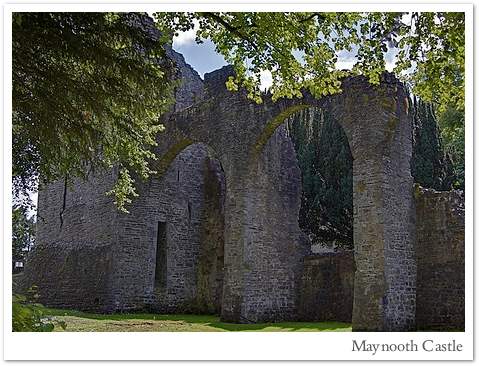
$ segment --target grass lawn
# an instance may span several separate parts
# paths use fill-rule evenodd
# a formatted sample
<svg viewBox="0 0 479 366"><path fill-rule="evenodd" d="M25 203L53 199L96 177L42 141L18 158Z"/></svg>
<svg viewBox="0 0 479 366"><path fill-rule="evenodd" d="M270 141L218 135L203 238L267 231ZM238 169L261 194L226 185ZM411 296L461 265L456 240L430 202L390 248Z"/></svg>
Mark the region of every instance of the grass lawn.
<svg viewBox="0 0 479 366"><path fill-rule="evenodd" d="M164 331L210 332L215 331L261 331L272 332L295 331L305 332L316 331L351 331L351 324L338 322L289 322L254 324L234 324L221 322L217 316L207 315L191 315L187 314L177 315L144 314L140 313L124 314L108 314L110 315L88 313L77 311L46 308L48 309L43 309L46 315L65 322L67 326L65 330L55 325L55 331L83 332L137 332L149 331L153 332Z"/></svg>

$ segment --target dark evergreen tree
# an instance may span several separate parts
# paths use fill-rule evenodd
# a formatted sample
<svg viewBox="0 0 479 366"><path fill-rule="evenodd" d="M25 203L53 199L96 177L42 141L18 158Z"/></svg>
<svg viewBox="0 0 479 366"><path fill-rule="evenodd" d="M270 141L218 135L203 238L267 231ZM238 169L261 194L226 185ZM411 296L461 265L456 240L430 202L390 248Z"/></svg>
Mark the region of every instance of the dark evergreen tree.
<svg viewBox="0 0 479 366"><path fill-rule="evenodd" d="M446 111L438 115L438 123L440 127L444 149L451 158L455 176L455 180L453 184L453 188L464 190L465 186L465 116L464 111L462 111L450 106L446 110Z"/></svg>
<svg viewBox="0 0 479 366"><path fill-rule="evenodd" d="M453 184L456 180L451 159L444 151L439 129L433 106L414 97L413 100L413 152L411 163L411 173L415 182L426 188L432 188L441 191L452 189Z"/></svg>
<svg viewBox="0 0 479 366"><path fill-rule="evenodd" d="M303 190L299 221L300 226L304 232L308 234L313 242L330 242L335 241L337 245L351 249L353 240L352 221L352 158L347 138L342 128L332 117L328 111L317 109L311 109L297 114L288 121L291 134L297 153L298 160L302 174L302 182Z"/></svg>
<svg viewBox="0 0 479 366"><path fill-rule="evenodd" d="M158 118L169 109L173 101L173 86L174 66L166 56L163 39L154 31L153 21L142 13L110 13L14 12L12 18L12 135L13 141L12 160L13 196L18 200L37 189L37 184L76 176L86 178L90 170L110 169L115 165L120 168L117 183L112 191L121 210L135 194L132 173L146 179L152 172L150 164L158 133L163 130Z"/></svg>

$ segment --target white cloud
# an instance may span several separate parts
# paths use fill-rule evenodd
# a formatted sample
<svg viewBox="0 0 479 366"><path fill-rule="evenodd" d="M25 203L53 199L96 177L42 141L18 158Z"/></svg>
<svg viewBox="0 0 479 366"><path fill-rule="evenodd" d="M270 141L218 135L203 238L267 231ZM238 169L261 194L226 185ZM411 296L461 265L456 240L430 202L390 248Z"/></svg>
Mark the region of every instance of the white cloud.
<svg viewBox="0 0 479 366"><path fill-rule="evenodd" d="M342 70L346 69L347 70L351 70L356 62L356 60L354 59L338 59L338 60L335 65L337 70Z"/></svg>
<svg viewBox="0 0 479 366"><path fill-rule="evenodd" d="M38 199L38 192L28 192L29 196L32 201L34 205L34 207L28 210L28 217L30 217L34 215L36 215L37 211Z"/></svg>
<svg viewBox="0 0 479 366"><path fill-rule="evenodd" d="M194 25L193 29L191 29L185 32L179 32L178 36L174 37L173 40L173 47L177 47L183 45L194 43L196 38L196 34L199 28L199 24L195 19L194 21Z"/></svg>
<svg viewBox="0 0 479 366"><path fill-rule="evenodd" d="M408 25L411 23L412 13L410 12L403 14L401 20L402 23Z"/></svg>
<svg viewBox="0 0 479 366"><path fill-rule="evenodd" d="M358 49L359 48L355 45L354 44L351 51L344 50L336 51L336 54L337 60L335 64L336 69L341 70L351 70L357 61L356 57Z"/></svg>
<svg viewBox="0 0 479 366"><path fill-rule="evenodd" d="M260 72L260 89L264 91L265 90L269 88L272 84L272 75L270 71L266 70Z"/></svg>
<svg viewBox="0 0 479 366"><path fill-rule="evenodd" d="M395 63L395 61L391 62L386 61L385 66L386 70L390 72L392 72L394 69L396 61Z"/></svg>

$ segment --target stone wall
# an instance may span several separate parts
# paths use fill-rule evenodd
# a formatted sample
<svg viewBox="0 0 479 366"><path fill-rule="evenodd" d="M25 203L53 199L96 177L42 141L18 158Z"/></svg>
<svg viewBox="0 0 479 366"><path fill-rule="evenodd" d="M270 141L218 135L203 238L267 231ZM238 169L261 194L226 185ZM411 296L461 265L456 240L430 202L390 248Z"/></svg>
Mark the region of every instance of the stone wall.
<svg viewBox="0 0 479 366"><path fill-rule="evenodd" d="M344 92L333 101L334 116L344 129L348 138L353 158L353 234L356 266L353 314L353 331L407 331L415 328L415 287L416 273L414 243L414 204L412 192L412 177L410 173L410 162L412 151L411 117L408 113L408 102L407 93L403 85L391 74L385 73L379 86L371 86L362 78L347 79L343 84Z"/></svg>
<svg viewBox="0 0 479 366"><path fill-rule="evenodd" d="M35 247L28 257L25 269L25 287L38 286L39 300L42 304L63 308L73 308L85 310L108 311L114 310L114 302L111 294L112 274L117 271L113 256L116 240L117 212L110 197L105 196L105 192L111 189L117 172L112 172L90 177L89 181L74 180L73 185L65 185L65 181L57 181L39 190L38 216Z"/></svg>
<svg viewBox="0 0 479 366"><path fill-rule="evenodd" d="M188 107L202 100L205 92L203 82L197 72L187 63L182 55L167 46L166 49L166 53L174 62L178 71L177 74L179 81L179 85L175 92L175 97L174 112L179 111Z"/></svg>
<svg viewBox="0 0 479 366"><path fill-rule="evenodd" d="M304 321L334 321L351 322L352 318L355 267L354 262L353 252L349 251L332 253L312 255L305 258L302 279L299 310L299 320Z"/></svg>
<svg viewBox="0 0 479 366"><path fill-rule="evenodd" d="M207 158L205 162L203 193L205 202L201 221L202 221L200 236L200 240L201 244L197 267L197 280L196 311L200 313L211 313L220 314L221 308L223 290L224 262L224 205L226 184L223 170L218 160Z"/></svg>
<svg viewBox="0 0 479 366"><path fill-rule="evenodd" d="M301 233L298 222L301 192L301 175L292 142L289 137L286 126L281 125L266 144L260 155L251 162L246 188L243 259L243 298L241 322L259 322L289 320L296 320L298 308L298 293L300 286L302 259L309 248L300 241Z"/></svg>
<svg viewBox="0 0 479 366"><path fill-rule="evenodd" d="M460 191L439 192L431 189L424 189L416 184L415 189L416 202L417 254L417 283L416 320L418 329L443 329L464 330L465 323L465 250L464 193Z"/></svg>
<svg viewBox="0 0 479 366"><path fill-rule="evenodd" d="M161 178L153 177L147 182L138 185L139 196L128 209L130 212L119 216L117 247L114 257L122 269L113 274L114 286L113 290L118 310L127 310L140 309L147 306L156 311L167 312L187 312L195 310L197 293L198 266L202 245L202 240L211 239L211 236L205 236L204 232L210 230L204 225L211 221L220 225L222 218L221 210L205 213L205 207L220 206L221 196L221 187L218 195L205 195L205 174L221 175L221 172L212 172L206 168L210 158L208 148L204 145L196 144L188 147L177 156L167 171ZM166 281L159 286L155 284L157 240L160 222L166 224L166 244L165 254L166 269L159 269L165 272ZM204 243L213 247L222 246L222 243L209 243ZM223 236L217 236L213 239L221 240ZM215 269L211 266L207 271Z"/></svg>

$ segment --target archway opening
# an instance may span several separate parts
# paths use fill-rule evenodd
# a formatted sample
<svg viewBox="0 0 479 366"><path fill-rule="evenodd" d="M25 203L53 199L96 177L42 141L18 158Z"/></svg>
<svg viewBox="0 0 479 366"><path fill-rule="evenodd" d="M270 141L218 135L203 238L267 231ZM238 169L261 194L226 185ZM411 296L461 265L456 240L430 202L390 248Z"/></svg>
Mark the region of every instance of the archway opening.
<svg viewBox="0 0 479 366"><path fill-rule="evenodd" d="M221 309L223 276L224 240L224 219L225 177L221 163L216 157L211 148L201 142L187 146L177 152L160 178L158 190L163 195L159 201L160 210L156 240L156 255L152 258L155 262L154 283L155 300L160 311L173 312L186 312L219 314Z"/></svg>
<svg viewBox="0 0 479 366"><path fill-rule="evenodd" d="M299 225L313 245L313 251L336 251L353 249L353 159L347 134L338 120L333 110L333 106L327 103L322 103L320 107L313 104L299 104L288 107L279 113L265 125L252 150L252 156L255 161L262 155L274 136L279 136L285 129L287 137L293 142L294 151L301 174L301 208L299 214Z"/></svg>
<svg viewBox="0 0 479 366"><path fill-rule="evenodd" d="M298 221L301 231L308 237L309 253L305 256L301 282L299 286L299 316L302 321L335 321L352 322L355 266L354 262L353 223L353 160L348 139L343 129L331 111L326 108L312 107L295 113L287 119L287 130L294 145L296 156L301 173L302 191Z"/></svg>
<svg viewBox="0 0 479 366"><path fill-rule="evenodd" d="M301 171L302 183L301 208L299 214L299 226L311 242L313 253L353 250L353 160L349 145L348 139L342 127L329 110L317 107L312 107L297 112L288 118L286 122L290 137L294 145L299 167Z"/></svg>
<svg viewBox="0 0 479 366"><path fill-rule="evenodd" d="M352 159L348 140L342 127L329 110L314 108L308 105L297 105L285 109L266 123L252 149L249 176L248 193L246 197L245 250L243 258L246 285L243 291L244 310L242 316L249 322L284 319L291 319L316 321L337 320L350 322L352 315L354 280L354 261L352 247L353 216L352 201ZM322 250L314 256L313 247L321 246Z"/></svg>

